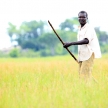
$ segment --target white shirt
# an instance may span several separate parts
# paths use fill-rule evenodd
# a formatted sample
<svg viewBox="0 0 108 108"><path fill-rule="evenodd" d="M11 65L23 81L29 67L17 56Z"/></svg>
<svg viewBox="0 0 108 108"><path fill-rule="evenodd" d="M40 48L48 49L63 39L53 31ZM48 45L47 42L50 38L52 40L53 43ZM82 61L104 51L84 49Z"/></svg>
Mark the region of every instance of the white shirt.
<svg viewBox="0 0 108 108"><path fill-rule="evenodd" d="M78 57L79 61L83 61L88 60L91 56L94 51L95 58L100 58L101 57L101 53L99 43L97 38L96 33L93 27L91 27L87 22L82 28L80 27L78 32L78 36L77 34L78 41L83 40L85 38L86 38L90 41L88 42L90 43L82 45L78 45Z"/></svg>

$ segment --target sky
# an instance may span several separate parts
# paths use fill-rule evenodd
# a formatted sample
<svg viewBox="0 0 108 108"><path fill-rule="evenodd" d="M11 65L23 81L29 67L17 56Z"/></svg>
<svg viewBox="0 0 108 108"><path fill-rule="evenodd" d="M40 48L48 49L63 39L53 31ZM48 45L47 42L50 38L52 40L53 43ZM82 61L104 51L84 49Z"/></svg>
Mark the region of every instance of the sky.
<svg viewBox="0 0 108 108"><path fill-rule="evenodd" d="M108 8L107 3L108 5L108 0L0 0L0 37L0 49L7 48L11 46L12 46L10 39L7 33L8 23L10 22L15 25L18 26L20 26L23 21L29 21L34 20L38 21L42 20L45 21L50 20L50 21L56 29L59 25L62 22L69 18L76 17L78 16L79 11L84 10L88 13L89 22L95 27L101 27L102 30L108 31L107 27L108 21Z"/></svg>

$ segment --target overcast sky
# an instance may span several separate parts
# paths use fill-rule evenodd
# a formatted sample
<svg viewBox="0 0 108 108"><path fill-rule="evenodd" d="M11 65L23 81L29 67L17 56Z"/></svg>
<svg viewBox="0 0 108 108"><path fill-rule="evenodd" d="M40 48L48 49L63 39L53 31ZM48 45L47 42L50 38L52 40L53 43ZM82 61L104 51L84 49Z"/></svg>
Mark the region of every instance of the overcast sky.
<svg viewBox="0 0 108 108"><path fill-rule="evenodd" d="M88 11L87 12L89 17L89 21L94 27L96 26L100 26L103 30L108 31L107 29L108 21L108 0L0 0L0 34L1 38L0 39L0 49L3 48L11 46L10 40L6 33L6 29L8 26L8 22L10 22L18 26L24 21L39 20L50 20L55 27L59 26L59 24L68 18L77 17L78 12L82 10Z"/></svg>

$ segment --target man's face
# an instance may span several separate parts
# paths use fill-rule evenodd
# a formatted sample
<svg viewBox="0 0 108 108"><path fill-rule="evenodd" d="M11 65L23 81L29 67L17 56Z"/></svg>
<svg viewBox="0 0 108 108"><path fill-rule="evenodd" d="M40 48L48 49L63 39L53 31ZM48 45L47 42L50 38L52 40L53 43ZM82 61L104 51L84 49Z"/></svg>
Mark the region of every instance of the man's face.
<svg viewBox="0 0 108 108"><path fill-rule="evenodd" d="M87 21L88 17L87 19L86 13L79 13L78 18L81 25L85 25Z"/></svg>

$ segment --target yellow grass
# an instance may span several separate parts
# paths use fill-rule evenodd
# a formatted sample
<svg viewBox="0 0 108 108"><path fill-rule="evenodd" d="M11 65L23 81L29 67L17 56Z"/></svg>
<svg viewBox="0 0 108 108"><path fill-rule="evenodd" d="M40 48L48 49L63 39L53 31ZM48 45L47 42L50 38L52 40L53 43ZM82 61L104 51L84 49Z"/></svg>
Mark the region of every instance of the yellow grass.
<svg viewBox="0 0 108 108"><path fill-rule="evenodd" d="M100 59L96 59L95 62L93 70L93 75L98 82L98 84L94 82L92 82L89 86L85 83L80 80L79 81L78 72L78 66L76 62L69 56L65 56L63 57L59 57L39 58L31 59L26 58L12 59L0 59L0 108L108 108L108 56L104 56L104 57Z"/></svg>

